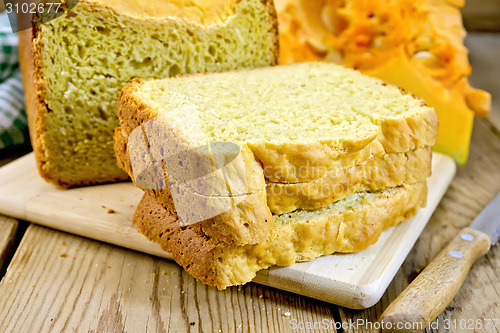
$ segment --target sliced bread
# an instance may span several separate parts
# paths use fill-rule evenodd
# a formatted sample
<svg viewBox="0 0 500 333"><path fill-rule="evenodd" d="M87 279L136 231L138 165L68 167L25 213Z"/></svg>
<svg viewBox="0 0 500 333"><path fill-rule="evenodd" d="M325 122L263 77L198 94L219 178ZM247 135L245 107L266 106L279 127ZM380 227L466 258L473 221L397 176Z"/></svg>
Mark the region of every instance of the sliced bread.
<svg viewBox="0 0 500 333"><path fill-rule="evenodd" d="M202 230L208 236L230 245L243 245L260 243L268 237L273 225L271 212L267 206L264 177L271 181L293 182L311 181L364 162L374 155L404 151L433 145L438 124L434 111L412 96L405 94L399 89L340 66L323 63L306 63L296 65L271 67L254 70L187 76L163 80L134 80L122 90L118 106L120 126L115 132L115 151L119 165L127 171L137 185L151 195L183 223L187 220L196 223L202 221ZM198 185L193 187L192 175L214 167L212 161L216 159L209 146L218 143L233 143L238 147L240 162L220 174L219 181L193 180ZM177 162L187 170L173 172L169 166L175 166ZM145 185L142 176L144 170L153 170ZM191 155L186 164L181 162L187 151ZM229 190L234 183L241 183L236 192Z"/></svg>
<svg viewBox="0 0 500 333"><path fill-rule="evenodd" d="M403 153L384 154L380 156L374 156L364 163L345 169L340 169L317 180L303 183L281 183L267 182L267 203L272 213L279 214L291 212L297 209L317 209L325 207L336 201L356 192L376 191L405 184L412 184L425 179L431 175L432 163L432 151L430 146Z"/></svg>
<svg viewBox="0 0 500 333"><path fill-rule="evenodd" d="M154 119L161 119L165 132L171 133L172 143L189 149L202 146L212 142L230 142L248 148L263 166L265 177L272 182L306 182L321 178L338 168L344 168L361 163L370 157L370 145L377 139L386 153L398 153L433 145L436 137L438 120L433 109L426 107L423 101L379 80L337 65L325 63L302 63L298 64L216 74L203 74L160 80L134 80L122 90L118 106L120 125L124 135L128 135L141 124Z"/></svg>
<svg viewBox="0 0 500 333"><path fill-rule="evenodd" d="M30 132L39 171L43 179L61 186L83 185L124 179L128 176L116 165L112 140L114 128L119 124L116 115L117 102L121 88L134 77L163 78L183 74L257 67L276 64L278 60L277 21L272 0L208 0L196 1L80 0L70 12L54 20L20 33L20 54Z"/></svg>
<svg viewBox="0 0 500 333"><path fill-rule="evenodd" d="M312 211L302 210L291 213L274 216L275 226L268 240L255 245L239 246L232 246L218 242L204 235L200 224L182 227L177 219L152 197L146 194L141 201L134 216L134 223L147 238L158 243L166 251L171 253L174 259L192 275L203 282L221 289L251 281L259 270L275 265L286 266L298 262L310 260L319 256L336 252L348 252L359 251L375 243L383 230L413 216L421 207L425 206L427 189L426 181L410 185L406 185L372 193L364 192L351 195L325 208Z"/></svg>

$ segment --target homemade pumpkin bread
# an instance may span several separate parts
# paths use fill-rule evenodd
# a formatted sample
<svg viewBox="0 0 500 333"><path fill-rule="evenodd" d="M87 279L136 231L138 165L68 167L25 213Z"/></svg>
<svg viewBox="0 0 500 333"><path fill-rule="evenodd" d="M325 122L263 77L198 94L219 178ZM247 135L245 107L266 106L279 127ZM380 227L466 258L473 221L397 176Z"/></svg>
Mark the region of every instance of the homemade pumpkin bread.
<svg viewBox="0 0 500 333"><path fill-rule="evenodd" d="M304 182L318 179L339 168L344 168L359 164L371 157L372 145L377 142L381 145L383 153L398 153L433 145L436 137L438 121L434 109L426 107L423 101L393 86L350 69L328 63L313 62L222 73L208 73L161 80L134 80L123 88L118 104L118 114L123 135L127 136L140 125L154 119L164 126L164 132L169 133L170 144L187 150L206 145L211 142L230 142L239 145L242 150L249 149L262 165L266 179L275 182Z"/></svg>
<svg viewBox="0 0 500 333"><path fill-rule="evenodd" d="M172 182L160 184L150 187L139 181L138 186L168 209L171 214L185 224L201 222L203 232L208 236L226 243L236 245L254 244L265 240L273 226L271 212L277 214L289 212L300 208L313 209L322 208L355 192L384 189L404 184L411 184L430 176L431 164L431 148L427 147L404 153L386 154L372 158L360 165L345 169L341 169L318 180L306 183L280 183L264 182L263 178L259 181L253 181L254 185L259 184L258 187L250 188L246 187L247 191L238 193L220 190L216 193L200 195L198 189L208 189L208 186L197 186L197 190L183 188ZM132 171L128 156L126 137L122 134L121 129L117 127L115 137L115 149L117 150L118 164L131 175L132 179L136 180ZM254 171L256 177L260 169L262 178L262 170L253 158L245 158L245 161L253 161L253 166L246 165L246 169ZM220 182L201 178L210 185L235 184L234 180L225 183L223 178ZM163 168L159 167L160 172L146 174L150 178L163 178ZM136 148L147 153L150 148L145 144Z"/></svg>
<svg viewBox="0 0 500 333"><path fill-rule="evenodd" d="M272 0L208 0L198 1L80 0L76 6L65 15L20 34L20 52L30 132L39 171L44 179L61 186L83 185L125 179L128 175L117 167L112 140L114 128L119 124L116 115L117 102L121 88L133 78L169 77L181 74L257 67L276 64L278 60L277 21Z"/></svg>
<svg viewBox="0 0 500 333"><path fill-rule="evenodd" d="M243 246L233 246L215 241L204 234L199 224L182 227L178 220L153 198L147 195L143 197L134 216L134 223L147 238L158 243L166 251L172 254L173 258L192 275L203 282L221 289L251 281L259 270L275 265L286 266L298 262L311 260L319 256L336 252L352 252L362 250L375 243L383 230L415 215L418 210L425 205L427 188L426 181L410 185L406 185L372 193L365 192L353 194L325 208L317 210L301 210L291 213L274 216L275 225L268 240L258 244Z"/></svg>
<svg viewBox="0 0 500 333"><path fill-rule="evenodd" d="M203 231L206 235L224 243L236 245L254 244L266 240L274 225L271 213L266 203L266 188L262 167L248 149L242 149L228 165L213 166L214 156L208 145L193 149L183 156L179 148L167 143L171 142L164 132L154 131L161 129L157 125L151 126L152 122L147 122L138 127L127 137L119 127L115 131L114 142L118 165L129 174L136 185L159 202L184 225L199 223ZM166 166L173 163L174 167L178 161L183 167L174 168ZM167 172L171 175L167 180ZM182 179L174 179L172 175ZM222 151L222 155L228 151Z"/></svg>
<svg viewBox="0 0 500 333"><path fill-rule="evenodd" d="M406 184L412 184L424 180L431 175L432 163L432 154L431 147L426 147L403 153L385 154L381 156L374 156L364 163L345 169L340 169L317 180L303 183L279 183L267 182L266 190L267 194L267 203L272 213L277 214L287 213L300 209L317 209L322 208L351 194L358 192L377 191Z"/></svg>
<svg viewBox="0 0 500 333"><path fill-rule="evenodd" d="M154 197L184 224L201 222L204 233L219 241L237 245L254 244L265 240L273 226L271 211L267 205L264 176L270 181L289 182L313 181L332 173L364 162L374 155L403 152L433 145L437 129L437 119L434 111L419 100L395 87L352 70L328 63L306 63L216 74L201 74L161 80L146 80L136 79L123 88L118 104L119 127L115 132L115 151L119 165L129 173L135 184ZM218 170L211 161L216 158L209 147L217 142L234 144L238 147L240 163L226 167L219 177L198 180L192 176L201 170L208 175ZM184 163L180 160L187 152L191 155ZM232 191L233 183L243 184Z"/></svg>

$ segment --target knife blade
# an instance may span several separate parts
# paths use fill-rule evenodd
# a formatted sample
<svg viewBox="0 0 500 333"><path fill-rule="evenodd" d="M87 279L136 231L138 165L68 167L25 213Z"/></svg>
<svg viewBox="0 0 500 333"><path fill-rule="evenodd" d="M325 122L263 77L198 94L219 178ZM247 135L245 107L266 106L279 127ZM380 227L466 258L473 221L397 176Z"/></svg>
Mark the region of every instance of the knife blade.
<svg viewBox="0 0 500 333"><path fill-rule="evenodd" d="M457 294L473 264L488 252L492 244L498 243L500 233L500 194L498 194L478 216L469 227L463 229L433 260L388 307L381 316L380 321L383 331L396 332L418 332L423 330L441 313Z"/></svg>
<svg viewBox="0 0 500 333"><path fill-rule="evenodd" d="M486 234L490 237L491 243L493 246L498 242L500 235L500 194L498 194L488 205L476 218L470 226L470 228L480 231Z"/></svg>

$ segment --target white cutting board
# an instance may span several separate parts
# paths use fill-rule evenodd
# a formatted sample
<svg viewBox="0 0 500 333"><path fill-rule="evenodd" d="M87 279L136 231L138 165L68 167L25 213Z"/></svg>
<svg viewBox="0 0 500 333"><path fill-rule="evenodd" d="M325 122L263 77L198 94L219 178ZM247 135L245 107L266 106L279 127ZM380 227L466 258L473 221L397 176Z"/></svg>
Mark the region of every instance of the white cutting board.
<svg viewBox="0 0 500 333"><path fill-rule="evenodd" d="M455 173L456 167L452 159L444 155L433 153L433 174L429 181L428 205L413 218L385 231L377 243L364 251L352 254L337 254L325 256L306 263L300 263L287 267L275 267L259 272L254 282L285 290L351 308L359 309L369 307L378 302L430 218L449 185ZM34 157L32 153L0 168L0 213L46 226L158 256L170 258L169 254L165 252L155 243L149 241L132 225L132 216L143 192L129 183L122 183L63 190L43 181L36 170Z"/></svg>

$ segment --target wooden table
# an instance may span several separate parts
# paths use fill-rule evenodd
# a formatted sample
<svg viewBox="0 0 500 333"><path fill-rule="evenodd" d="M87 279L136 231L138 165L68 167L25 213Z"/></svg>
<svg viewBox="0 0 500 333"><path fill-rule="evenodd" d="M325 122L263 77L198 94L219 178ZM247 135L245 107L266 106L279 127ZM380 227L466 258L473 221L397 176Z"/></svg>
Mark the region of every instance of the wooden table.
<svg viewBox="0 0 500 333"><path fill-rule="evenodd" d="M379 303L368 310L354 311L293 294L251 283L221 291L197 282L173 262L0 216L0 286L0 332L57 332L61 331L96 332L291 332L375 332L367 322L374 323L387 306L430 261L461 228L467 226L500 189L500 109L494 111L490 120L478 119L475 125L469 163L459 168L456 178L417 243ZM497 245L473 267L458 295L438 319L440 329L428 329L427 332L473 332L474 330L445 330L445 323L453 324L454 319L458 326L466 320L480 320L484 326L488 319L500 319L500 246ZM474 83L500 95L498 83L500 65L496 64L497 75L492 74L491 59L496 56L487 51L494 47L500 48L500 37L495 37L493 47L490 36L478 35L468 41L483 52L473 53L472 59L475 70ZM356 330L351 327L335 330L335 324L355 322L365 320ZM500 322L495 329L478 329L477 332L500 332Z"/></svg>

